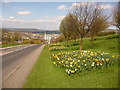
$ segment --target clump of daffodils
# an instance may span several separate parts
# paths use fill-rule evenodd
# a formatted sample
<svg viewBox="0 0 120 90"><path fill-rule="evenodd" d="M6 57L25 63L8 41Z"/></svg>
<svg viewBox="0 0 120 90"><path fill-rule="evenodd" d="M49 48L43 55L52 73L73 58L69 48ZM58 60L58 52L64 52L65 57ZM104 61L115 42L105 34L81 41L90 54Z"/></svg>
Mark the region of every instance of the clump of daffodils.
<svg viewBox="0 0 120 90"><path fill-rule="evenodd" d="M49 47L60 46L62 46L58 43L54 43L56 44L50 44Z"/></svg>
<svg viewBox="0 0 120 90"><path fill-rule="evenodd" d="M106 67L112 65L113 63L116 59L114 55L112 55L112 56L108 53L97 51L98 52L84 51L74 51L70 52L65 52L54 54L51 55L51 60L52 60L54 65L59 67L63 67L66 68L66 72L68 75L73 74L79 71L90 70L93 68L97 68Z"/></svg>
<svg viewBox="0 0 120 90"><path fill-rule="evenodd" d="M61 50L65 50L67 48L63 46L58 46L60 47L56 46L58 47L51 47L50 46L49 51L54 51Z"/></svg>

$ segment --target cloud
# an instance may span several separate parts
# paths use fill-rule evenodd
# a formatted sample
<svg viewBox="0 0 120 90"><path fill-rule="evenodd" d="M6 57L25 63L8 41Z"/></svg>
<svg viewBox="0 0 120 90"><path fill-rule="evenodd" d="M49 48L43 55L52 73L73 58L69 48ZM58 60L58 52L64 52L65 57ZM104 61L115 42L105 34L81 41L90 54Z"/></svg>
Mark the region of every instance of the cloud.
<svg viewBox="0 0 120 90"><path fill-rule="evenodd" d="M25 20L16 18L12 16L11 16L8 18L3 18L1 15L0 17L0 21L2 21L4 23L12 22L11 23L15 22L15 23L17 22L22 23L20 22L25 22Z"/></svg>
<svg viewBox="0 0 120 90"><path fill-rule="evenodd" d="M97 3L95 2L83 2L79 3L74 3L71 5L72 6L68 8L70 9L74 9L77 5L79 7L80 6L84 6L90 4L88 5L93 5ZM106 4L100 4L98 8L108 9L112 9L114 7L112 5Z"/></svg>
<svg viewBox="0 0 120 90"><path fill-rule="evenodd" d="M2 18L4 17L0 16L0 20L2 20Z"/></svg>
<svg viewBox="0 0 120 90"><path fill-rule="evenodd" d="M89 5L93 5L97 2L81 2L79 3L74 3L68 8L71 9L75 9L76 7Z"/></svg>
<svg viewBox="0 0 120 90"><path fill-rule="evenodd" d="M44 18L48 18L50 16L44 16Z"/></svg>
<svg viewBox="0 0 120 90"><path fill-rule="evenodd" d="M20 15L27 16L25 15L29 15L33 12L27 11L18 11L17 14Z"/></svg>
<svg viewBox="0 0 120 90"><path fill-rule="evenodd" d="M74 3L69 7L64 6L66 5L61 5L57 8L60 10L70 10L75 9L76 6L80 7L78 6L84 6L88 4L95 4L95 2L81 2L79 3Z"/></svg>
<svg viewBox="0 0 120 90"><path fill-rule="evenodd" d="M112 9L114 7L111 5L107 4L105 5L99 5L99 8L106 9Z"/></svg>
<svg viewBox="0 0 120 90"><path fill-rule="evenodd" d="M78 6L79 8L80 4L78 3L74 3L71 5L72 6L68 8L71 9L76 9L74 8Z"/></svg>
<svg viewBox="0 0 120 90"><path fill-rule="evenodd" d="M18 27L22 28L26 27L27 29L28 27L35 28L39 28L49 30L58 30L59 28L60 21L66 16L60 16L50 17L44 18L44 17L40 19L34 20L27 20L21 19L11 16L8 18L6 18L2 19L3 27L7 27L11 28L15 27L13 28L20 28ZM1 15L0 17L1 19Z"/></svg>
<svg viewBox="0 0 120 90"><path fill-rule="evenodd" d="M84 6L88 4L87 2L83 2L79 3L74 3L70 6L73 7L80 6Z"/></svg>
<svg viewBox="0 0 120 90"><path fill-rule="evenodd" d="M12 2L9 0L3 0L5 1L1 1L0 3L4 4L8 4Z"/></svg>
<svg viewBox="0 0 120 90"><path fill-rule="evenodd" d="M12 16L8 17L11 19L15 19L16 18Z"/></svg>
<svg viewBox="0 0 120 90"><path fill-rule="evenodd" d="M2 16L0 16L0 20L2 20L4 22L15 22L28 23L34 22L33 23L37 22L35 23L40 22L49 22L47 23L55 22L59 22L66 16L62 16L50 17L45 18L34 20L27 20L16 18L12 16L8 17L10 18L2 19Z"/></svg>
<svg viewBox="0 0 120 90"><path fill-rule="evenodd" d="M61 5L56 9L63 10L67 10L68 9L65 5Z"/></svg>
<svg viewBox="0 0 120 90"><path fill-rule="evenodd" d="M58 16L54 17L47 17L47 19L42 19L34 20L34 22L59 22L66 16Z"/></svg>

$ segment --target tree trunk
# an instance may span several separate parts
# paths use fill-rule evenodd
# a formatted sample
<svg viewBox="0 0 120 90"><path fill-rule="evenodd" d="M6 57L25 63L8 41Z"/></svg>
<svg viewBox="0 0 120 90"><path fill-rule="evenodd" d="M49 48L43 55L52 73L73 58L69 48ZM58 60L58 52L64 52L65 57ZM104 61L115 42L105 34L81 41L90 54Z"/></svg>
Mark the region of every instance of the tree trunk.
<svg viewBox="0 0 120 90"><path fill-rule="evenodd" d="M68 35L66 38L66 47L68 47Z"/></svg>
<svg viewBox="0 0 120 90"><path fill-rule="evenodd" d="M65 38L66 44L63 46L67 47L67 36L65 36Z"/></svg>
<svg viewBox="0 0 120 90"><path fill-rule="evenodd" d="M74 41L76 44L76 35Z"/></svg>
<svg viewBox="0 0 120 90"><path fill-rule="evenodd" d="M93 47L94 47L94 36L92 36L90 42L91 43L90 46Z"/></svg>
<svg viewBox="0 0 120 90"><path fill-rule="evenodd" d="M81 36L80 41L80 50L82 50L82 48L83 38Z"/></svg>

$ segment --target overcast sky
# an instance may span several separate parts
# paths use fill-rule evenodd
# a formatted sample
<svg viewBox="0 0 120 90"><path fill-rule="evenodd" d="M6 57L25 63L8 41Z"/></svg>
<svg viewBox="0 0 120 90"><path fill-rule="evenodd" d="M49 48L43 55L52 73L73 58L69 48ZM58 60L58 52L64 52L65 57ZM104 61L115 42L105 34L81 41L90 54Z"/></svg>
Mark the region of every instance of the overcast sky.
<svg viewBox="0 0 120 90"><path fill-rule="evenodd" d="M74 2L4 2L2 5L2 13L0 13L0 24L2 21L2 27L7 28L35 28L42 29L53 30L57 30L59 29L59 25L61 21L71 8L75 6L77 4ZM114 9L114 6L116 6L116 2L102 2L101 5L107 13L111 13ZM83 6L84 4L86 2L83 2Z"/></svg>

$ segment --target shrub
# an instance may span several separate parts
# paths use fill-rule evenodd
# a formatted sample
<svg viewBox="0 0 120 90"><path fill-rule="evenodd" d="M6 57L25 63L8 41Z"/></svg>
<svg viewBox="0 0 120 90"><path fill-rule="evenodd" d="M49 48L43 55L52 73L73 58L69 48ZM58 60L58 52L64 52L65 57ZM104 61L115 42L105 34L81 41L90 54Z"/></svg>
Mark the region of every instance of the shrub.
<svg viewBox="0 0 120 90"><path fill-rule="evenodd" d="M62 46L58 47L51 47L50 46L49 51L54 51L63 50L68 49L66 47Z"/></svg>
<svg viewBox="0 0 120 90"><path fill-rule="evenodd" d="M56 43L59 42L65 41L65 38L63 34L62 34L57 38L56 38L54 42Z"/></svg>
<svg viewBox="0 0 120 90"><path fill-rule="evenodd" d="M56 44L50 44L49 47L61 46L59 43L54 43Z"/></svg>
<svg viewBox="0 0 120 90"><path fill-rule="evenodd" d="M106 32L103 32L99 33L99 36L104 36L112 34L115 34L115 31L110 31Z"/></svg>
<svg viewBox="0 0 120 90"><path fill-rule="evenodd" d="M117 34L113 34L115 35L110 35L106 37L106 39L110 39L119 38L119 35Z"/></svg>

